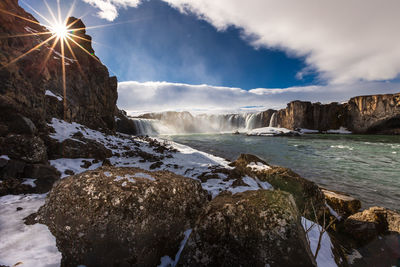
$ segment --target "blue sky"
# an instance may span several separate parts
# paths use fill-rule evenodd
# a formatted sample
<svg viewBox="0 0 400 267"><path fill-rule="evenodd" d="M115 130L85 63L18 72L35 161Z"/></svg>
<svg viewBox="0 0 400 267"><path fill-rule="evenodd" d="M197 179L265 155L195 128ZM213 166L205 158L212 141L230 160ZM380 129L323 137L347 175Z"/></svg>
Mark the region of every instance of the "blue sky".
<svg viewBox="0 0 400 267"><path fill-rule="evenodd" d="M385 8L376 0L355 0L350 3L340 0L330 4L315 0L306 0L298 2L266 0L251 0L247 1L227 0L77 0L73 15L79 17L86 14L83 20L87 26L110 25L107 27L87 30L94 40L93 46L97 55L110 70L111 74L117 76L124 90L119 90L124 100L117 104L130 112L140 106L139 110L153 110L159 108L163 96L172 96L164 109L208 109L210 100L217 95L222 109L250 106L277 107L296 99L318 101L342 101L358 94L385 93L400 91L398 84L400 55L396 34L400 21L394 9L400 7L398 2L389 0ZM22 6L42 21L26 4L30 5L44 15L49 16L43 0L20 0ZM179 104L199 95L202 100L195 105ZM213 94L216 90L225 92L240 91L234 99L224 94ZM74 1L60 0L62 10L66 12ZM57 0L47 0L55 11ZM148 98L142 98L139 104L137 94L144 94ZM207 84L207 90L194 85ZM250 93L251 98L240 97ZM149 94L143 91L154 92Z"/></svg>

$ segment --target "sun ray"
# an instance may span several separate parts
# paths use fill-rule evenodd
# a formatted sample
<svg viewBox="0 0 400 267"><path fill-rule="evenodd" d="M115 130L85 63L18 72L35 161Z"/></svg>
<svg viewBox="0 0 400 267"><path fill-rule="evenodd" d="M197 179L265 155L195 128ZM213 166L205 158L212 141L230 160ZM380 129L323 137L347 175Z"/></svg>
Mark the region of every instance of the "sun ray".
<svg viewBox="0 0 400 267"><path fill-rule="evenodd" d="M48 23L48 25L50 25L53 23L49 20L39 12L30 5L24 1L22 0L20 0L21 2L27 6L34 12Z"/></svg>
<svg viewBox="0 0 400 267"><path fill-rule="evenodd" d="M58 17L58 21L60 24L62 20L61 17L61 13L60 0L57 0L57 9Z"/></svg>
<svg viewBox="0 0 400 267"><path fill-rule="evenodd" d="M104 46L109 48L111 47L104 44L88 39L71 33L66 34L71 37L77 38L78 39L83 40L90 43L90 42L96 44ZM72 32L75 29L71 29Z"/></svg>
<svg viewBox="0 0 400 267"><path fill-rule="evenodd" d="M13 38L22 37L26 37L40 35L46 35L53 34L52 32L48 31L46 32L41 32L25 34L10 35L4 36L0 36L0 39Z"/></svg>
<svg viewBox="0 0 400 267"><path fill-rule="evenodd" d="M48 0L43 0L43 1L45 4L49 12L49 13L51 16L54 22L58 21L57 20L52 9L50 7L47 1Z"/></svg>
<svg viewBox="0 0 400 267"><path fill-rule="evenodd" d="M68 28L68 26L67 23L69 18L72 14L72 13L74 10L76 4L76 0L74 0L66 16L65 15L64 25L67 25Z"/></svg>
<svg viewBox="0 0 400 267"><path fill-rule="evenodd" d="M81 66L74 52L73 51L73 50L70 45L69 42L65 42L65 43L67 46L70 52L77 64L78 68L82 75L82 77L86 79L86 75L85 75Z"/></svg>
<svg viewBox="0 0 400 267"><path fill-rule="evenodd" d="M55 47L59 41L59 37L57 37L55 41L53 43L51 47L51 49L50 47L48 53L45 58L45 59L42 64L42 66L40 72L42 73L50 57L53 52Z"/></svg>
<svg viewBox="0 0 400 267"><path fill-rule="evenodd" d="M5 14L11 15L13 16L24 20L38 25L43 26L42 24L38 22L24 17L13 13L6 10L0 8L0 12L7 13Z"/></svg>
<svg viewBox="0 0 400 267"><path fill-rule="evenodd" d="M67 38L73 42L78 46L85 52L97 61L101 63L100 60L91 53L86 49L74 40L69 36L67 34Z"/></svg>
<svg viewBox="0 0 400 267"><path fill-rule="evenodd" d="M51 40L57 37L54 35L44 41L40 43L28 51L14 59L2 67L3 68L7 67L12 64L19 60L20 59L24 57L35 50L39 48L50 41Z"/></svg>

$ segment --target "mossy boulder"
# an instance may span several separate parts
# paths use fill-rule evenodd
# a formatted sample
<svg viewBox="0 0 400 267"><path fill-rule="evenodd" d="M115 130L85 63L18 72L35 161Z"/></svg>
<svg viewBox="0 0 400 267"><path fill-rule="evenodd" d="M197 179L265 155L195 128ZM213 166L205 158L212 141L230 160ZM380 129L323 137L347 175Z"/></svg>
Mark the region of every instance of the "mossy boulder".
<svg viewBox="0 0 400 267"><path fill-rule="evenodd" d="M47 198L45 205L39 210L37 218L42 223L46 224L56 239L58 248L63 253L62 266L154 266L160 264L160 258L167 255L173 258L183 237L184 231L193 227L198 215L208 201L208 193L201 188L200 182L165 171L151 172L135 168L102 167L96 170L65 178L53 187Z"/></svg>
<svg viewBox="0 0 400 267"><path fill-rule="evenodd" d="M304 230L301 225L299 213L291 195L281 191L259 190L235 194L225 193L221 194L212 200L200 217L184 248L178 266L312 266L316 266L315 262L307 242Z"/></svg>
<svg viewBox="0 0 400 267"><path fill-rule="evenodd" d="M315 183L304 178L287 168L269 165L264 161L256 156L249 154L241 154L237 160L232 165L251 176L255 176L262 181L265 181L272 185L274 189L281 190L292 194L299 210L306 217L310 219L315 220L314 208L319 218L326 208L324 195L319 187ZM263 164L266 167L262 167Z"/></svg>

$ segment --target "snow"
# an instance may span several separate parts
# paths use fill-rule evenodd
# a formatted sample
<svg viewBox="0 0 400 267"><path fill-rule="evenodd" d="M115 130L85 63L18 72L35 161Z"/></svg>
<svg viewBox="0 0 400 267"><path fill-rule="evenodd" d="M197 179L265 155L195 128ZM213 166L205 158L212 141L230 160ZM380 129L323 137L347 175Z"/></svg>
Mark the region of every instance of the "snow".
<svg viewBox="0 0 400 267"><path fill-rule="evenodd" d="M232 188L233 187L228 188L228 191L232 192L234 194L243 192L248 191L252 191L262 189L272 189L272 186L268 183L259 181L259 179L250 177L246 175L243 179L242 177L243 182L249 186L239 186Z"/></svg>
<svg viewBox="0 0 400 267"><path fill-rule="evenodd" d="M135 177L132 175L127 174L124 176L117 176L115 179L115 181L119 181L124 179L129 180L127 181L133 183L137 182L133 179ZM124 187L126 184L126 182L124 182L123 185Z"/></svg>
<svg viewBox="0 0 400 267"><path fill-rule="evenodd" d="M246 167L250 168L254 171L260 171L267 170L271 169L271 167L260 162L254 163L256 162L253 162L249 163Z"/></svg>
<svg viewBox="0 0 400 267"><path fill-rule="evenodd" d="M80 167L84 164L84 160L92 162L95 159L85 158L79 158L75 159L67 158L61 158L54 160L50 160L50 165L51 165L61 172L61 178L64 178L70 175L66 174L65 173L66 170L71 170L75 173L73 174L78 174L88 170L92 170L96 169L102 165L102 162L94 163L88 168L86 169L82 167Z"/></svg>
<svg viewBox="0 0 400 267"><path fill-rule="evenodd" d="M174 267L178 264L181 253L183 250L191 233L192 233L192 229L189 229L184 232L184 238L182 241L180 245L180 247L175 257L175 260L172 260L169 256L165 256L161 258L161 264L157 267Z"/></svg>
<svg viewBox="0 0 400 267"><path fill-rule="evenodd" d="M327 133L334 134L352 134L352 132L343 127L338 128L340 129L332 130L328 130Z"/></svg>
<svg viewBox="0 0 400 267"><path fill-rule="evenodd" d="M36 187L35 181L38 179L25 178L23 183L22 184L28 185L34 188L35 187Z"/></svg>
<svg viewBox="0 0 400 267"><path fill-rule="evenodd" d="M318 267L337 267L334 256L332 250L333 246L330 238L328 233L324 231L321 241L321 246L316 259ZM311 221L303 217L302 216L301 220L303 227L306 232L311 226L312 228L308 231L307 236L310 242L310 248L314 256L316 251L321 230L322 230L322 226Z"/></svg>
<svg viewBox="0 0 400 267"><path fill-rule="evenodd" d="M0 155L0 159L10 160L10 158L6 155Z"/></svg>
<svg viewBox="0 0 400 267"><path fill-rule="evenodd" d="M51 267L60 266L61 255L56 246L56 241L46 226L41 224L29 225L24 225L23 218L37 211L45 202L46 194L31 194L29 195L9 195L0 197L0 261L0 265L12 266L19 262L23 263L17 266L32 267L42 266ZM21 207L23 210L17 211L17 207Z"/></svg>
<svg viewBox="0 0 400 267"><path fill-rule="evenodd" d="M145 173L139 172L140 173L135 173L134 178L143 178L153 181L155 181L154 177L153 177L150 175Z"/></svg>
<svg viewBox="0 0 400 267"><path fill-rule="evenodd" d="M252 136L272 136L280 134L294 133L296 132L285 128L269 127L263 127L261 128L256 128L249 131L245 134Z"/></svg>
<svg viewBox="0 0 400 267"><path fill-rule="evenodd" d="M60 101L64 100L63 99L62 97L56 95L52 92L50 90L46 90L45 95L54 97L58 99Z"/></svg>
<svg viewBox="0 0 400 267"><path fill-rule="evenodd" d="M326 206L329 210L332 215L339 221L341 220L341 216L339 216L337 212L326 203Z"/></svg>
<svg viewBox="0 0 400 267"><path fill-rule="evenodd" d="M300 132L306 134L310 134L319 133L319 130L308 129L302 128L301 127Z"/></svg>

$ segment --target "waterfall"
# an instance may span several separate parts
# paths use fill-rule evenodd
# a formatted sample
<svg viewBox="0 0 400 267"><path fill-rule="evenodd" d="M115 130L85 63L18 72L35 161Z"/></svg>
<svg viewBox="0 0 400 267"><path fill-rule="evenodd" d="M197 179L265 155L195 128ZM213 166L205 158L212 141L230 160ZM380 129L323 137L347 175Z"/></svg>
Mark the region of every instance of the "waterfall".
<svg viewBox="0 0 400 267"><path fill-rule="evenodd" d="M271 117L269 124L269 127L277 127L277 119L276 114L278 113L274 112Z"/></svg>
<svg viewBox="0 0 400 267"><path fill-rule="evenodd" d="M252 129L267 126L262 123L263 112L257 113L229 114L207 114L193 115L188 112L166 112L164 113L147 114L142 116L144 118L131 118L134 122L139 135L181 134L198 133L222 133L227 132L231 133L236 131L245 132Z"/></svg>

